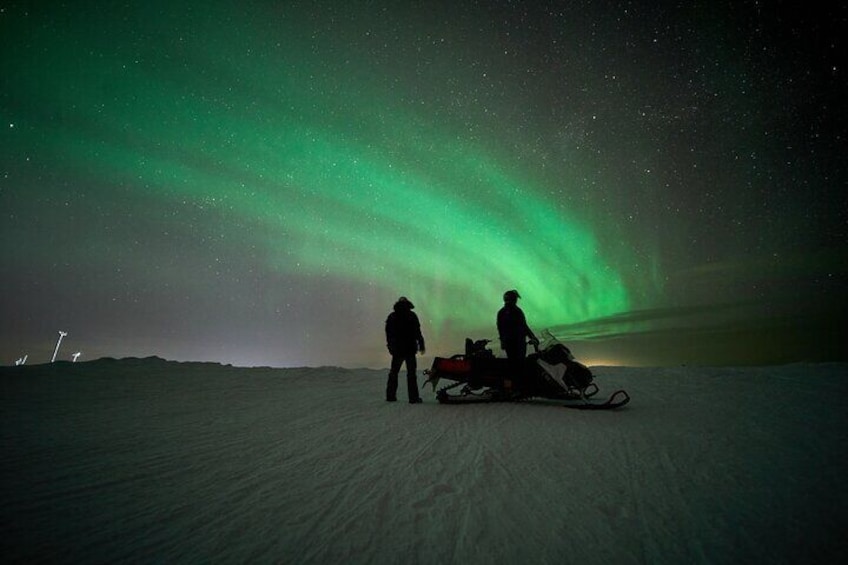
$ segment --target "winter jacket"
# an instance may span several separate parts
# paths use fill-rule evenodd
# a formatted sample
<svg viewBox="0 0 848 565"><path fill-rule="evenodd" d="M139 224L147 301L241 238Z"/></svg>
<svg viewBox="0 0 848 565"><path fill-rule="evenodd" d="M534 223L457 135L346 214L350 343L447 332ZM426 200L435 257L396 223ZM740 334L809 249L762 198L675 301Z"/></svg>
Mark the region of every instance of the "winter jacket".
<svg viewBox="0 0 848 565"><path fill-rule="evenodd" d="M409 302L399 302L394 305L393 310L386 319L385 330L388 350L393 355L413 355L418 351L424 351L425 346L418 317L412 310Z"/></svg>
<svg viewBox="0 0 848 565"><path fill-rule="evenodd" d="M497 326L501 343L501 347L505 350L511 349L522 348L526 347L526 338L536 339L534 335L527 324L525 316L522 310L515 304L511 303L507 303L498 311L497 318Z"/></svg>

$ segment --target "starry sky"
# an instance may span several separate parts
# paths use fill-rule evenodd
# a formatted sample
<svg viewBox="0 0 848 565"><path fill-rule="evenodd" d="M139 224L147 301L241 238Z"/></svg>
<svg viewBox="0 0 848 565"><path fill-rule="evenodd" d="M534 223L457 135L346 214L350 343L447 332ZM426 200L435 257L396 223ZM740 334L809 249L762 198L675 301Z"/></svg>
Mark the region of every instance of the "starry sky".
<svg viewBox="0 0 848 565"><path fill-rule="evenodd" d="M388 366L382 324L401 294L415 302L431 357L462 351L464 337L496 338L495 317L504 291L515 287L533 330L549 329L588 364L719 364L846 360L848 232L845 46L846 6L793 8L790 2L745 1L401 2L147 1L114 3L11 2L0 6L0 272L3 282L0 363L49 361L60 329L67 332L58 358L146 356L267 366Z"/></svg>

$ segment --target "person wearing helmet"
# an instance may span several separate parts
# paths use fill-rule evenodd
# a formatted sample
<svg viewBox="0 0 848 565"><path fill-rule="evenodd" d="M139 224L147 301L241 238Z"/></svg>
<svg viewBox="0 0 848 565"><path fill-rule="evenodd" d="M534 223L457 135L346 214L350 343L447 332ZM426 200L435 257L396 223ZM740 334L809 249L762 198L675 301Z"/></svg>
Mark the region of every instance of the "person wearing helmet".
<svg viewBox="0 0 848 565"><path fill-rule="evenodd" d="M392 357L390 370L386 388L386 400L392 402L397 400L398 377L401 367L405 362L407 371L407 386L409 404L416 404L422 402L418 389L416 372L417 368L416 357L416 352L425 353L425 345L418 318L413 311L414 306L408 298L402 295L394 305L393 310L386 319L385 328L387 347Z"/></svg>
<svg viewBox="0 0 848 565"><path fill-rule="evenodd" d="M511 374L518 379L522 374L527 352L527 337L533 343L539 344L538 340L528 325L524 314L517 304L520 294L515 290L507 290L503 296L504 306L497 312L497 327L501 345L501 349L505 351L511 366Z"/></svg>

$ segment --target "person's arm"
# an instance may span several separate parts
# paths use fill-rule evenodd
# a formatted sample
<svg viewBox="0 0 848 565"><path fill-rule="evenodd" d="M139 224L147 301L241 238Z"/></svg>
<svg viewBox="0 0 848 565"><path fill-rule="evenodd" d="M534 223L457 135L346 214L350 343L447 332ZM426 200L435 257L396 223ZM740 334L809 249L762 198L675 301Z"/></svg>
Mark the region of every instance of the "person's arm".
<svg viewBox="0 0 848 565"><path fill-rule="evenodd" d="M503 339L505 326L504 315L503 309L498 311L496 321L498 332L498 334L501 350L504 350L504 343Z"/></svg>
<svg viewBox="0 0 848 565"><path fill-rule="evenodd" d="M392 355L394 355L394 337L395 333L394 322L393 316L390 314L386 320L385 326L386 342L387 348Z"/></svg>
<svg viewBox="0 0 848 565"><path fill-rule="evenodd" d="M522 320L524 325L526 337L530 339L531 343L534 343L538 345L539 341L529 326L526 321L526 317L524 316L522 311Z"/></svg>
<svg viewBox="0 0 848 565"><path fill-rule="evenodd" d="M416 315L415 323L417 334L417 342L418 350L421 354L425 354L425 343L422 332L421 333L420 323Z"/></svg>

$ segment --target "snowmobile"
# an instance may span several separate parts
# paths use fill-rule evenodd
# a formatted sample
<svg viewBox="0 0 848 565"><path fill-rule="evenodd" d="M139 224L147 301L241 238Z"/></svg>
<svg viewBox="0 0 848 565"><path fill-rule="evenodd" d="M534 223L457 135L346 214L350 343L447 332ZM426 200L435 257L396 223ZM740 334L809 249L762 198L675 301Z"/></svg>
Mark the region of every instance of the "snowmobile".
<svg viewBox="0 0 848 565"><path fill-rule="evenodd" d="M600 391L589 368L576 360L569 349L547 330L542 333L543 339L541 347L538 342L532 342L535 351L526 358L521 375L515 375L513 365L505 358L499 358L486 346L492 341L487 339L475 340L465 338L465 353L447 357L435 357L431 368L424 371L426 379L422 387L431 384L439 403L447 404L520 401L535 398L554 400L563 406L581 409L614 409L629 403L630 397L624 390L615 391L605 402L592 399ZM436 390L441 380L454 381Z"/></svg>

